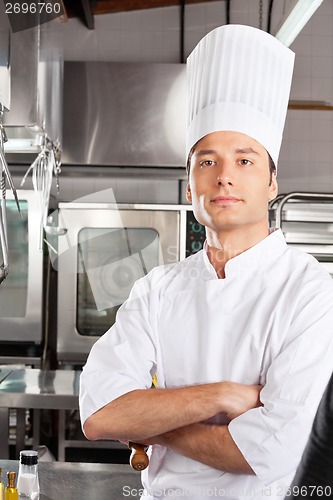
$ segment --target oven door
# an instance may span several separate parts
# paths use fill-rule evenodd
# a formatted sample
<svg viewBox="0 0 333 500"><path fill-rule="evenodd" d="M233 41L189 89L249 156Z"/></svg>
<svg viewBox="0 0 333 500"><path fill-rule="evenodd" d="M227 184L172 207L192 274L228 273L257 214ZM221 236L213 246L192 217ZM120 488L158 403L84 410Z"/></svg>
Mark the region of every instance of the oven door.
<svg viewBox="0 0 333 500"><path fill-rule="evenodd" d="M0 287L0 342L15 344L14 350L17 354L17 342L24 343L42 344L42 307L43 267L43 252L39 250L40 232L40 215L39 204L34 191L18 190L17 194L19 199L21 217L18 210L12 194L9 190L6 195L6 210L8 234L9 274Z"/></svg>
<svg viewBox="0 0 333 500"><path fill-rule="evenodd" d="M180 220L181 214L179 209L164 209L160 205L144 209L139 206L130 209L94 204L75 206L75 203L58 205L59 206L59 217L58 226L63 228L64 235L58 237L58 257L53 263L58 271L57 355L59 362L84 363L92 346L99 336L106 332L115 321L117 310L127 298L135 281L144 276L157 265L178 262L180 255Z"/></svg>

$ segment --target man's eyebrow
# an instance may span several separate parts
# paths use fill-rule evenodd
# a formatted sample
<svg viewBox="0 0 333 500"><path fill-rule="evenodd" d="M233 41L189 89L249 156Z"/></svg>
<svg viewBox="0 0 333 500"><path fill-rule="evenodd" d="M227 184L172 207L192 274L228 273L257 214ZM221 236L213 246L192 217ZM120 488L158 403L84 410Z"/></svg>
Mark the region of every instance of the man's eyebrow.
<svg viewBox="0 0 333 500"><path fill-rule="evenodd" d="M259 153L252 148L250 147L246 148L238 148L234 151L237 153L246 154L254 154L259 155Z"/></svg>
<svg viewBox="0 0 333 500"><path fill-rule="evenodd" d="M195 153L196 156L203 156L212 154L216 154L216 150L206 149L202 149L204 150L200 150L196 152Z"/></svg>
<svg viewBox="0 0 333 500"><path fill-rule="evenodd" d="M235 151L236 154L254 154L258 155L260 154L251 147L245 147L243 148L236 148ZM199 156L213 155L217 153L217 151L212 149L201 149L203 150L195 151L195 155L201 157Z"/></svg>

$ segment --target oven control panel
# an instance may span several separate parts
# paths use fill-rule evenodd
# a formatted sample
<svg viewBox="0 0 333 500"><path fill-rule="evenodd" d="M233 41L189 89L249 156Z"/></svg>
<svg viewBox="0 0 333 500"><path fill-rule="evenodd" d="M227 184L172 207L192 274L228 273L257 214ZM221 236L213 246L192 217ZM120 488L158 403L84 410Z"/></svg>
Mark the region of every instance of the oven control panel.
<svg viewBox="0 0 333 500"><path fill-rule="evenodd" d="M186 257L190 256L190 255L194 254L203 248L203 245L206 238L205 227L196 220L192 211L187 211L186 235Z"/></svg>

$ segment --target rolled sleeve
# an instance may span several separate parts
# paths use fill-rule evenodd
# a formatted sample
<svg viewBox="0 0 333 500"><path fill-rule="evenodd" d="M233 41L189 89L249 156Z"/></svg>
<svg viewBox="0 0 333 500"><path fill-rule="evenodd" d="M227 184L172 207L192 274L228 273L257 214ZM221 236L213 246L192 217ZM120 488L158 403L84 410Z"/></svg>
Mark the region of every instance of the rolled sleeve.
<svg viewBox="0 0 333 500"><path fill-rule="evenodd" d="M257 476L266 486L293 472L297 467L300 460L300 456L305 445L309 430L311 428L312 418L298 419L296 412L290 412L288 416L286 410L281 416L273 415L268 415L264 408L256 408L241 415L232 421L229 425L229 430L233 439L245 458L252 468ZM271 427L267 426L271 424L270 420L273 421ZM280 424L279 428L275 428Z"/></svg>
<svg viewBox="0 0 333 500"><path fill-rule="evenodd" d="M264 407L255 408L239 416L229 423L230 434L245 458L261 481L267 485L295 471L299 463L309 436L318 405L332 373L333 365L333 337L332 333L333 315L332 291L328 293L318 294L314 300L308 302L295 318L288 334L289 343L285 343L279 355L274 359L267 372L266 383L259 396Z"/></svg>

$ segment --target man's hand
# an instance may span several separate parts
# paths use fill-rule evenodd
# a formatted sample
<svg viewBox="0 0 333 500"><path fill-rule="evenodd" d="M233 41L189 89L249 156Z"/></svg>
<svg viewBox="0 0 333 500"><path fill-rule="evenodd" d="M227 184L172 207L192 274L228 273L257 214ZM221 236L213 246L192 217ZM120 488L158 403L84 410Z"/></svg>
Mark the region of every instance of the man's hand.
<svg viewBox="0 0 333 500"><path fill-rule="evenodd" d="M260 392L262 388L260 385L246 385L230 382L228 382L227 389L229 392L227 395L227 405L225 413L230 420L232 420L250 409L257 407L262 406L260 399Z"/></svg>

